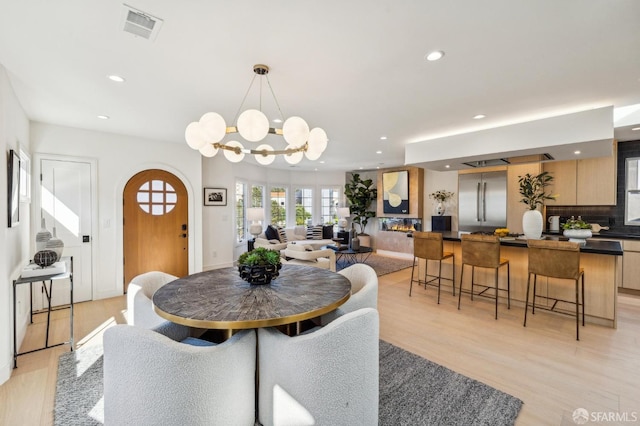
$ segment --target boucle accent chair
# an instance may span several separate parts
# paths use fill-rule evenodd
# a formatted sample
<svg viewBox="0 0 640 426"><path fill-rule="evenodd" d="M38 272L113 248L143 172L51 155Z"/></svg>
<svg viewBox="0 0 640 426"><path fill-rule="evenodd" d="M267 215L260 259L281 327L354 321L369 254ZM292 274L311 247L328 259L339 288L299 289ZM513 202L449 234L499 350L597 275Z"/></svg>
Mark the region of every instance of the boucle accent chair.
<svg viewBox="0 0 640 426"><path fill-rule="evenodd" d="M151 329L167 321L155 313L152 306L152 296L162 286L178 278L178 277L159 271L151 271L137 276L133 278L128 287L127 294L127 324Z"/></svg>
<svg viewBox="0 0 640 426"><path fill-rule="evenodd" d="M379 317L376 309L366 308L342 316L329 324L311 333L290 337L273 328L258 329L259 372L259 421L263 426L285 425L378 425L379 385Z"/></svg>
<svg viewBox="0 0 640 426"><path fill-rule="evenodd" d="M154 330L124 325L115 325L104 332L104 419L107 426L140 425L242 425L253 426L255 419L255 392L256 334L254 330L246 330L239 332L223 343L206 347L189 345L178 341L188 337L189 328L170 323Z"/></svg>
<svg viewBox="0 0 640 426"><path fill-rule="evenodd" d="M337 272L346 277L351 283L351 296L346 302L337 309L322 316L320 324L325 325L346 313L367 307L377 309L378 287L378 278L374 269L366 264L357 263Z"/></svg>

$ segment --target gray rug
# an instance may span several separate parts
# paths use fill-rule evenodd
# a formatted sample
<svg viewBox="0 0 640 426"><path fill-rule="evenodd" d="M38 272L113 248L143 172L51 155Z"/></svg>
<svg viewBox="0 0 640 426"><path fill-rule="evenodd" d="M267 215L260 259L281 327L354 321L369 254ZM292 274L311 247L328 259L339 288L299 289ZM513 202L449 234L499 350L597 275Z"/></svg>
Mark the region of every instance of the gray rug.
<svg viewBox="0 0 640 426"><path fill-rule="evenodd" d="M373 268L378 276L384 275L404 269L412 266L412 261L404 259L385 256L378 255L374 253L371 253L365 263ZM336 264L336 268L338 271L350 265L342 261L341 261Z"/></svg>
<svg viewBox="0 0 640 426"><path fill-rule="evenodd" d="M477 381L473 380L381 340L380 345L380 396L379 425L490 425L513 425L522 405L520 400ZM102 346L94 346L67 353L60 355L55 399L54 426L95 425L103 424L103 407Z"/></svg>
<svg viewBox="0 0 640 426"><path fill-rule="evenodd" d="M485 425L490 426L513 425L523 403L518 399L482 383L469 378L381 340L380 345L380 400L379 419L380 425Z"/></svg>

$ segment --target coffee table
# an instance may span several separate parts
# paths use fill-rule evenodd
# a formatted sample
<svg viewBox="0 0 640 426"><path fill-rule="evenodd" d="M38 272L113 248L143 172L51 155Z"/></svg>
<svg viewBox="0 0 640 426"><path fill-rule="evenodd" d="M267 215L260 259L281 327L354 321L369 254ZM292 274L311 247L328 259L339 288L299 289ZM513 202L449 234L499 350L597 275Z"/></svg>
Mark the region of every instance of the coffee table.
<svg viewBox="0 0 640 426"><path fill-rule="evenodd" d="M357 263L366 263L366 262L373 250L371 247L362 246L355 250L349 248L345 250L336 250L336 263L344 262L343 267Z"/></svg>

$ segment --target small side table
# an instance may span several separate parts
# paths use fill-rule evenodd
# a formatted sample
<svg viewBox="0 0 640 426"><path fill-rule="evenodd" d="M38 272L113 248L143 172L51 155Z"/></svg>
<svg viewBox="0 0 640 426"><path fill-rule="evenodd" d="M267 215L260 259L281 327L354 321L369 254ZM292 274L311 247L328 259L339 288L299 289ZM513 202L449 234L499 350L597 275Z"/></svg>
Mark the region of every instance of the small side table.
<svg viewBox="0 0 640 426"><path fill-rule="evenodd" d="M13 333L14 355L14 368L17 368L17 357L26 354L46 349L57 346L68 344L70 345L70 351L74 351L73 322L73 256L69 257L62 257L61 260L66 262L67 268L66 272L57 274L28 277L19 277L13 281ZM30 323L33 323L33 290L32 283L42 281L48 304L47 312L37 312L34 314L47 314L47 326L46 331L45 346L43 347L20 353L18 352L17 341L17 335L16 312L17 305L16 296L16 289L17 285L28 283L30 288ZM66 309L70 309L70 341L49 345L49 339L50 319L52 310ZM53 281L69 279L70 285L70 303L68 307L54 308L51 307L51 302L53 287ZM46 281L49 281L49 288L47 289Z"/></svg>

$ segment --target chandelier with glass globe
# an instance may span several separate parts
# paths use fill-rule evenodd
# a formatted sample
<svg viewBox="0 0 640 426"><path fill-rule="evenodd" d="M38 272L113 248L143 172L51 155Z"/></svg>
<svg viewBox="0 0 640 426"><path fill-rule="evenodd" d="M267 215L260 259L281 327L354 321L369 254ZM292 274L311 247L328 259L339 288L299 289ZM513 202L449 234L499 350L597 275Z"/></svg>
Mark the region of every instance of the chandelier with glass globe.
<svg viewBox="0 0 640 426"><path fill-rule="evenodd" d="M185 138L188 145L192 148L198 150L204 157L214 157L221 149L226 159L232 162L239 162L243 160L246 154L254 155L257 162L263 165L270 165L275 159L280 154L288 164L297 164L302 160L303 156L312 161L317 160L327 147L328 139L324 130L318 127L310 129L305 120L296 116L290 117L284 121L281 129L270 127L268 117L259 109L250 109L240 112L256 78L265 79L267 83L282 119L282 113L268 78L269 69L268 65L258 64L252 68L255 74L251 82L234 120L234 125L228 126L220 114L213 112L205 113L198 121L190 123L185 129ZM235 135L238 134L249 143L256 143L261 141L269 134L281 135L287 144L285 148L277 150L268 144L261 144L253 148L247 148L238 140L223 141L226 135ZM262 92L262 79L260 87L260 96Z"/></svg>

